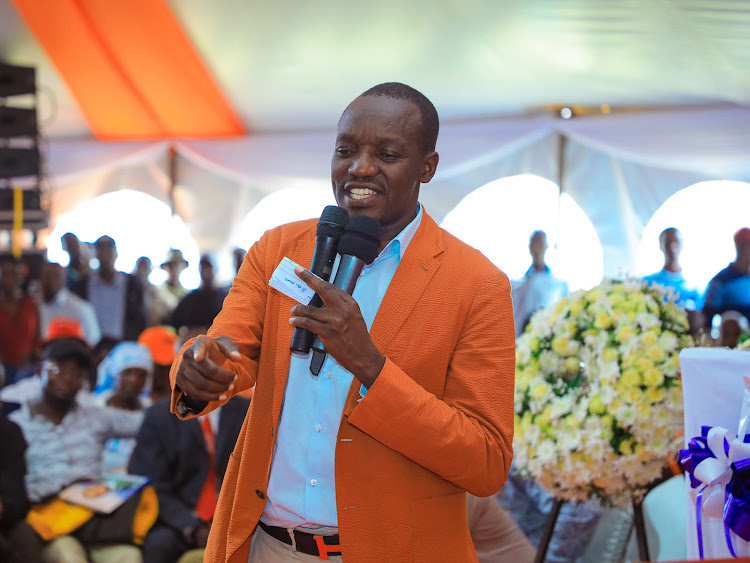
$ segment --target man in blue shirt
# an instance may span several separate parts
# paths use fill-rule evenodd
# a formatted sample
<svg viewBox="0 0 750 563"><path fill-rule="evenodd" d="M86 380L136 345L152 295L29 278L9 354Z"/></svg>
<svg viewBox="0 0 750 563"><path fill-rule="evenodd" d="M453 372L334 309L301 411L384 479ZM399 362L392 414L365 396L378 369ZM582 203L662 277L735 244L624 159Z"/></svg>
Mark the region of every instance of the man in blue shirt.
<svg viewBox="0 0 750 563"><path fill-rule="evenodd" d="M707 322L710 323L714 315L732 310L737 311L746 317L750 317L750 228L743 228L735 233L734 238L736 249L736 259L726 268L717 274L710 282L707 288L704 303L703 311Z"/></svg>
<svg viewBox="0 0 750 563"><path fill-rule="evenodd" d="M642 278L650 284L657 284L675 289L676 304L689 310L695 310L699 297L698 291L688 288L682 273L682 269L679 263L679 258L683 247L682 236L679 230L675 228L667 228L661 233L659 238L660 248L665 257L664 268L660 271Z"/></svg>

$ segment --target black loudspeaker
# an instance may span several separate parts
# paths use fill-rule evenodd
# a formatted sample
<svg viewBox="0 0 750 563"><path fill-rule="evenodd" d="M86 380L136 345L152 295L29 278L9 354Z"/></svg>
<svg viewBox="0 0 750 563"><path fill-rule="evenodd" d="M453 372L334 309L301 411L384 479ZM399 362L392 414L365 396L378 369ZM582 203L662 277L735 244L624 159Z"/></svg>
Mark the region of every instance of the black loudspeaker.
<svg viewBox="0 0 750 563"><path fill-rule="evenodd" d="M38 230L46 227L48 222L47 212L42 208L42 192L40 188L34 188L32 189L24 189L22 199L23 204L22 227L24 229ZM14 189L0 189L0 230L11 230L15 224L14 193Z"/></svg>
<svg viewBox="0 0 750 563"><path fill-rule="evenodd" d="M0 106L0 138L5 138L25 136L34 137L37 135L37 119L36 108L24 108L4 106Z"/></svg>
<svg viewBox="0 0 750 563"><path fill-rule="evenodd" d="M0 63L0 97L6 97L19 95L32 94L36 94L35 79L35 68L10 65L5 63Z"/></svg>
<svg viewBox="0 0 750 563"><path fill-rule="evenodd" d="M39 153L38 148L35 146L28 148L0 148L0 179L7 179L28 176L36 176L40 170Z"/></svg>

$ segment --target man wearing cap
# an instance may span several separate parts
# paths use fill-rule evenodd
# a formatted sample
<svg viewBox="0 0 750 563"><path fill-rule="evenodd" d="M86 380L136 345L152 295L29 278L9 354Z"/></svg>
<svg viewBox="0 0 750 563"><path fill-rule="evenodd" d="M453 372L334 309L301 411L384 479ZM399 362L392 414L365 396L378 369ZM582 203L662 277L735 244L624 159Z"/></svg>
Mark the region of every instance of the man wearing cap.
<svg viewBox="0 0 750 563"><path fill-rule="evenodd" d="M176 329L201 327L205 329L210 326L222 307L223 302L228 293L228 289L215 286L215 263L213 257L209 254L203 254L200 259L200 265L201 286L187 295L182 299L173 313L172 324Z"/></svg>
<svg viewBox="0 0 750 563"><path fill-rule="evenodd" d="M742 228L735 233L734 240L736 251L736 259L710 281L705 294L703 310L706 322L710 325L714 315L733 310L738 312L750 319L750 228Z"/></svg>
<svg viewBox="0 0 750 563"><path fill-rule="evenodd" d="M154 403L159 400L168 397L171 393L171 388L169 380L169 372L177 350L178 338L174 328L170 326L156 326L148 328L139 336L138 343L149 349L153 362L153 378L151 392L151 399Z"/></svg>
<svg viewBox="0 0 750 563"><path fill-rule="evenodd" d="M42 396L14 412L8 417L21 427L28 446L26 453L27 472L25 481L31 503L42 503L53 498L68 485L76 481L99 476L101 472L104 447L107 438L135 437L142 420L142 413L81 404L76 399L92 367L91 350L83 340L71 336L50 341L42 352ZM76 561L79 559L62 559L66 561Z"/></svg>
<svg viewBox="0 0 750 563"><path fill-rule="evenodd" d="M115 269L117 254L115 242L111 237L105 235L95 241L96 256L99 262L99 268L91 272L86 278L78 280L71 289L80 297L90 302L95 309L102 335L119 340L135 340L145 327L145 312L143 290L135 277Z"/></svg>
<svg viewBox="0 0 750 563"><path fill-rule="evenodd" d="M43 300L40 305L41 336L47 340L51 338L48 334L51 322L57 318L66 318L78 321L83 331L83 337L90 346L95 346L101 338L101 334L95 310L91 304L71 292L65 287L66 281L65 269L57 263L45 263L42 269L41 278L42 294Z"/></svg>
<svg viewBox="0 0 750 563"><path fill-rule="evenodd" d="M160 295L169 305L172 311L176 307L180 300L188 294L189 290L182 286L179 279L182 271L188 267L188 262L184 259L183 254L179 249L170 249L166 260L161 264L161 268L167 272L168 278L159 288Z"/></svg>

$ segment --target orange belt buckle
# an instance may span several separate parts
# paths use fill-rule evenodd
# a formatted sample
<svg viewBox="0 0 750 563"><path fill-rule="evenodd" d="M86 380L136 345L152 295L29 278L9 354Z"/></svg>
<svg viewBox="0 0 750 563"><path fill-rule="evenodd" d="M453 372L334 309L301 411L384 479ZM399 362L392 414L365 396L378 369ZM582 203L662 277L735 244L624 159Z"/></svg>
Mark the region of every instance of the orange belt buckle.
<svg viewBox="0 0 750 563"><path fill-rule="evenodd" d="M328 554L341 554L341 546L337 544L333 545L325 544L323 536L314 536L315 541L319 552L319 560L329 560Z"/></svg>

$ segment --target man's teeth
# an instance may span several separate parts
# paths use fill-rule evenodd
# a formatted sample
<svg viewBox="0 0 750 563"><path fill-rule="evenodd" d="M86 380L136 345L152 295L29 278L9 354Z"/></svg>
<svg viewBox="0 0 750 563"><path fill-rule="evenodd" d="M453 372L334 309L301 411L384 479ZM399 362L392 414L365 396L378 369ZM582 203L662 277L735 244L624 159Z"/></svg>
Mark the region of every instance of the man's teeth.
<svg viewBox="0 0 750 563"><path fill-rule="evenodd" d="M356 200L363 199L376 195L375 191L368 188L354 188L349 190L349 194L352 199Z"/></svg>

